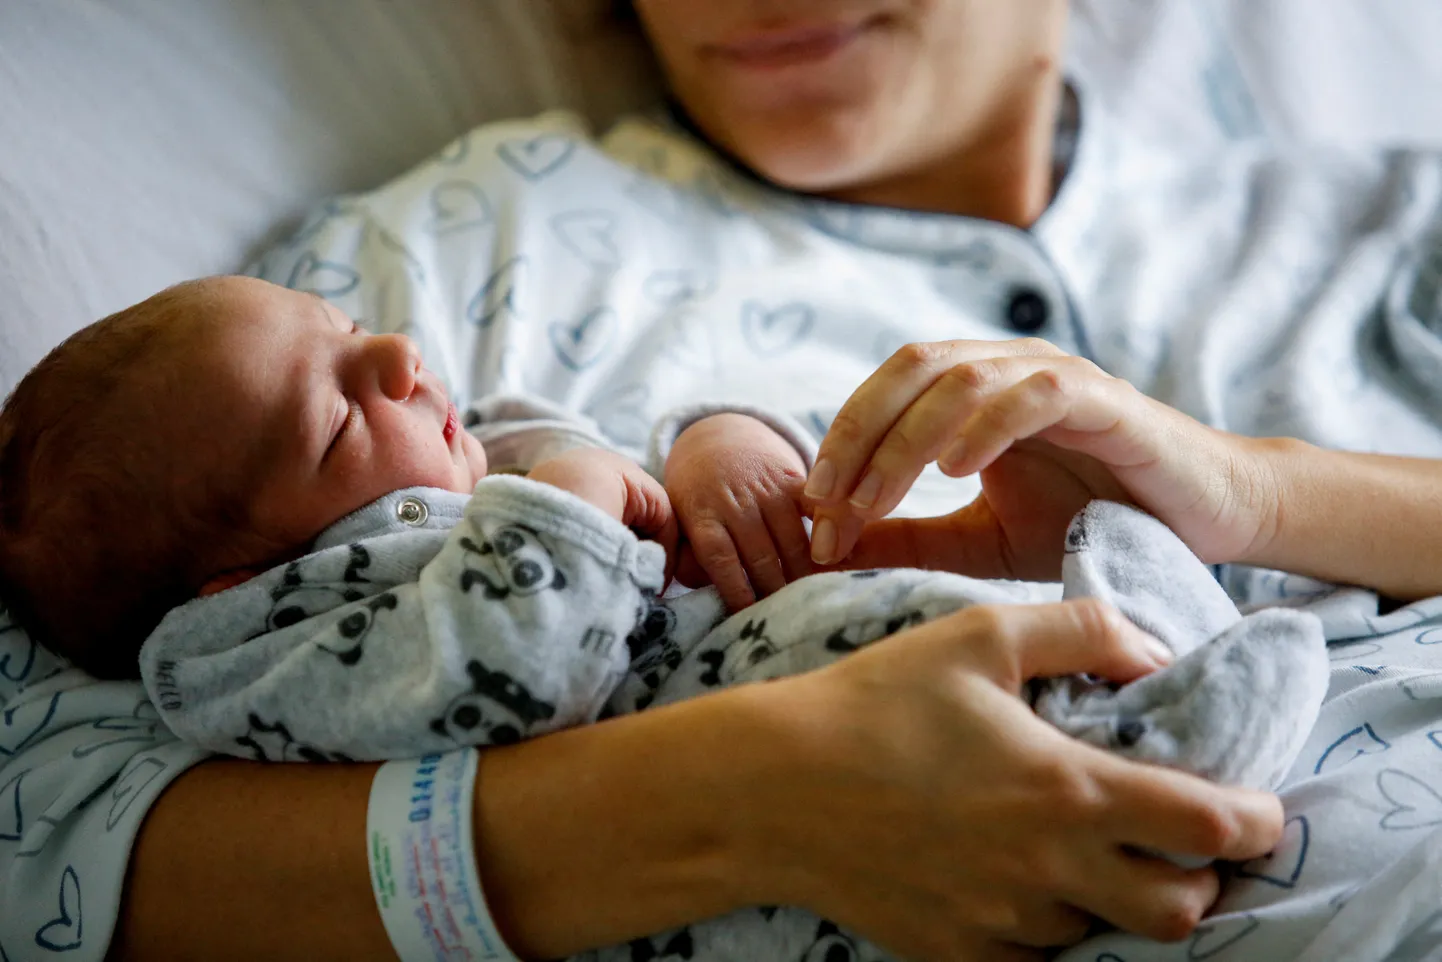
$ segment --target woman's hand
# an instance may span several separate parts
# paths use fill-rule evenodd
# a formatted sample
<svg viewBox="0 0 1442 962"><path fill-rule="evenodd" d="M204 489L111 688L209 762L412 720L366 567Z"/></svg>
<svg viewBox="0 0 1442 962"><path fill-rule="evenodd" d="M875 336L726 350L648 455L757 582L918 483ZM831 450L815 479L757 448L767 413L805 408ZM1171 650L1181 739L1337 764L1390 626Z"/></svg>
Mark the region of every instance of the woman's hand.
<svg viewBox="0 0 1442 962"><path fill-rule="evenodd" d="M893 636L819 671L758 686L772 701L792 742L793 770L772 773L768 796L745 804L755 848L747 857L790 883L764 895L778 903L801 904L913 959L1041 959L1015 947L1069 945L1086 935L1092 914L1127 930L1166 940L1184 937L1216 897L1219 882L1211 869L1190 870L1136 853L1140 848L1234 860L1265 853L1281 837L1282 809L1274 795L1217 786L1184 773L1128 761L1067 737L1034 715L1017 694L1029 678L1088 672L1123 683L1161 665L1152 640L1113 609L1093 599L1046 605L973 607Z"/></svg>
<svg viewBox="0 0 1442 962"><path fill-rule="evenodd" d="M1035 338L1002 342L958 341L910 345L900 350L853 394L831 425L805 492L818 503L812 553L816 562L866 566L892 564L944 568L978 576L1045 579L1058 577L1064 532L1072 516L1091 498L1133 502L1163 520L1206 562L1239 561L1263 548L1275 528L1276 481L1250 440L1211 429L1108 375L1091 363ZM883 517L897 505L924 466L935 459L950 477L980 473L983 494L970 505L943 518L914 521L892 520L870 526L850 559L864 524Z"/></svg>
<svg viewBox="0 0 1442 962"><path fill-rule="evenodd" d="M677 439L668 456L665 470L666 488L688 543L678 568L678 580L691 587L713 583L730 610L743 608L811 571L808 537L803 522L800 492L805 480L805 463L794 447L764 423L746 415L728 413L710 416L688 427Z"/></svg>

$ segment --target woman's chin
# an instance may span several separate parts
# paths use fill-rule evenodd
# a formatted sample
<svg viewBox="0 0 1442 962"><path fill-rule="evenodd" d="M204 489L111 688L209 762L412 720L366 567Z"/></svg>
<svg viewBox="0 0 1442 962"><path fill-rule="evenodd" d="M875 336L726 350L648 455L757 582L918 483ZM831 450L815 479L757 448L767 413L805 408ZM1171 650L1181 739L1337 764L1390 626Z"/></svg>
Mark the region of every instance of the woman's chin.
<svg viewBox="0 0 1442 962"><path fill-rule="evenodd" d="M855 136L838 136L836 131L819 131L794 129L768 138L762 143L749 145L734 152L744 163L763 178L783 188L806 193L823 193L845 189L871 179L879 160L865 142Z"/></svg>

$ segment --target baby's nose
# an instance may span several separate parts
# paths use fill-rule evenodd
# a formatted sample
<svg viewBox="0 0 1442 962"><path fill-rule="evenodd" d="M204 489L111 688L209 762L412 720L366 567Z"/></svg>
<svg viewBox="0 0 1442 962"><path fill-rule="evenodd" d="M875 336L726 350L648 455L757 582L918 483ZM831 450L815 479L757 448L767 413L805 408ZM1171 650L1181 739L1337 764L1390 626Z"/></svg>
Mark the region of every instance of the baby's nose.
<svg viewBox="0 0 1442 962"><path fill-rule="evenodd" d="M371 337L369 347L378 360L377 368L381 389L388 397L398 401L407 400L414 391L423 365L418 347L408 336L401 334L384 334Z"/></svg>

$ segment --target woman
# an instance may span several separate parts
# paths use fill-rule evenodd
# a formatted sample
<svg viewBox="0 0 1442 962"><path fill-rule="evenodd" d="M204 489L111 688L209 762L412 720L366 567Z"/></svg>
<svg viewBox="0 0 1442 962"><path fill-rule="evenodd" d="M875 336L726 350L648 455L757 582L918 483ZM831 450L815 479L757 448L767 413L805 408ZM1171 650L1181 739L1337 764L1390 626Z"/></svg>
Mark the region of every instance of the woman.
<svg viewBox="0 0 1442 962"><path fill-rule="evenodd" d="M563 120L501 126L456 143L421 173L361 200L336 204L260 265L261 273L334 298L381 326L408 327L461 395L520 386L590 412L623 444L648 412L697 390L783 404L804 393L823 424L896 343L1040 333L1221 427L1287 429L1326 442L1334 421L1298 404L1291 366L1231 365L1211 326L1176 321L1203 300L1215 315L1227 291L1272 281L1237 268L1238 220L1227 190L1257 175L1248 157L1165 194L1093 140L1085 110L1078 149L1057 64L1067 10L1061 0L708 4L699 0L651 0L637 6L687 118L715 148L671 124L634 123L596 147ZM1278 800L1124 762L1057 736L1014 696L1028 677L1084 671L1125 680L1145 670L1144 639L1101 606L1071 604L971 610L908 632L821 672L592 726L484 755L476 798L477 857L489 904L509 943L523 957L563 956L750 904L799 903L916 958L1041 958L1035 947L1078 941L1095 917L1159 939L1186 935L1217 893L1216 875L1136 856L1137 847L1243 860L1266 851L1282 832ZM265 766L217 760L185 769L144 816L124 880L114 957L385 957L388 944L373 905L362 841L370 767ZM893 462L881 438L947 366L1006 354L993 344L988 355L907 351L881 375L888 402L845 408L850 455L828 441L832 478L812 476L835 540L818 525L813 548L824 563L847 553L860 514L879 511L951 435L919 438ZM992 480L1026 478L1027 459L1008 458L990 469L986 502L950 530L991 536L947 541L953 568L1038 575L1053 570L1057 540L1018 538ZM1038 483L1029 494L1050 524L1089 492L1164 488L1174 464L1129 464L1092 443L1081 466L1044 446L1042 460L1067 463L1068 489ZM784 530L769 544L727 542L721 514L710 531L687 534L739 559L751 589L764 592L809 567ZM1345 167L1337 198L1310 182L1302 214L1362 228L1378 222L1356 201L1369 169ZM877 526L858 550L894 556L921 527ZM1215 560L1235 560L1234 526L1198 513L1193 546L1221 531ZM1221 199L1223 210L1138 249L1147 229ZM1415 193L1386 213L1396 248L1420 227L1404 216L1428 199ZM1300 276L1333 259L1360 270L1337 248L1285 251ZM119 872L86 901L92 933L120 892ZM874 450L887 466L883 491L851 487ZM1387 277L1374 268L1370 297L1335 306L1355 326ZM1268 348L1323 349L1283 324ZM1163 275L1130 278L1128 268L1166 249ZM1097 170L1128 180L1136 200L1088 217L1126 199ZM617 382L622 373L669 368L684 375ZM717 147L763 180L756 184L715 158ZM1273 290L1273 316L1307 299ZM1378 409L1424 422L1388 393ZM607 205L623 193L656 219ZM80 823L84 809L55 806L55 818ZM735 320L738 342L720 336L720 316ZM1330 341L1349 361L1355 339Z"/></svg>

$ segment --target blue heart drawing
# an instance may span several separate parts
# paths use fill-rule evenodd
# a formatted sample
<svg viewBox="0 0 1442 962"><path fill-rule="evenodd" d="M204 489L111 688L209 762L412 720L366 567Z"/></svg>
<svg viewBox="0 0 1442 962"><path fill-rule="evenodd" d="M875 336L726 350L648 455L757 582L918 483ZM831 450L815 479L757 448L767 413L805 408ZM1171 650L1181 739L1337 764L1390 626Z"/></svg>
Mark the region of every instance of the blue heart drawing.
<svg viewBox="0 0 1442 962"><path fill-rule="evenodd" d="M430 201L432 215L425 228L435 236L489 225L493 218L490 204L484 192L476 184L461 180L452 180L439 183L431 190Z"/></svg>
<svg viewBox="0 0 1442 962"><path fill-rule="evenodd" d="M1407 830L1442 824L1442 798L1430 787L1415 777L1396 769L1387 769L1377 776L1377 787L1380 794L1394 807L1384 815L1379 824L1382 829L1394 831Z"/></svg>
<svg viewBox="0 0 1442 962"><path fill-rule="evenodd" d="M1416 644L1423 645L1430 645L1442 643L1442 627L1432 627L1418 634L1414 640Z"/></svg>
<svg viewBox="0 0 1442 962"><path fill-rule="evenodd" d="M1376 754L1386 751L1391 746L1387 741L1378 737L1368 722L1348 732L1332 743L1323 753L1314 767L1314 774L1321 774L1325 768L1333 770L1363 755Z"/></svg>
<svg viewBox="0 0 1442 962"><path fill-rule="evenodd" d="M682 313L669 321L670 336L664 343L662 354L690 370L715 374L719 360L714 335L709 320L693 313Z"/></svg>
<svg viewBox="0 0 1442 962"><path fill-rule="evenodd" d="M1254 915L1247 914L1237 917L1225 918L1199 928L1194 934L1188 949L1187 959L1192 960L1204 960L1214 957L1235 944L1259 928L1261 923Z"/></svg>
<svg viewBox="0 0 1442 962"><path fill-rule="evenodd" d="M58 899L58 916L45 924L35 933L35 941L38 946L51 952L68 952L80 947L83 939L83 920L80 885L77 874L72 866L67 865L61 877Z"/></svg>
<svg viewBox="0 0 1442 962"><path fill-rule="evenodd" d="M38 644L17 625L4 620L4 616L0 613L0 677L10 681L19 682L25 680L35 663Z"/></svg>
<svg viewBox="0 0 1442 962"><path fill-rule="evenodd" d="M79 759L84 758L104 748L127 743L156 741L159 724L159 717L144 717L154 714L154 709L148 701L142 701L136 707L131 717L110 717L102 718L93 723L93 728L100 731L118 733L105 740L76 748L72 752L73 757Z"/></svg>
<svg viewBox="0 0 1442 962"><path fill-rule="evenodd" d="M620 266L621 260L615 237L619 222L615 214L605 210L581 210L559 214L553 217L550 223L557 237L565 248L591 267L604 270L611 270Z"/></svg>
<svg viewBox="0 0 1442 962"><path fill-rule="evenodd" d="M46 728L50 720L54 717L61 694L57 692L51 698L38 721L32 725L22 719L35 717L38 704L33 702L20 705L0 713L0 755L9 756L17 753ZM28 729L23 736L19 734L23 727Z"/></svg>
<svg viewBox="0 0 1442 962"><path fill-rule="evenodd" d="M111 804L107 817L106 825L107 831L113 830L146 787L150 785L167 767L166 763L152 757L140 758L121 774L111 791Z"/></svg>
<svg viewBox="0 0 1442 962"><path fill-rule="evenodd" d="M471 299L466 310L466 317L479 327L488 327L504 312L508 312L512 318L517 315L516 297L522 268L526 265L526 257L516 256L505 262L492 274Z"/></svg>
<svg viewBox="0 0 1442 962"><path fill-rule="evenodd" d="M529 181L538 181L559 169L569 160L577 145L569 136L558 134L542 134L531 138L516 139L503 142L497 148L498 157L518 174Z"/></svg>
<svg viewBox="0 0 1442 962"><path fill-rule="evenodd" d="M469 154L471 134L468 133L452 142L442 149L436 156L437 163L454 166L460 164Z"/></svg>
<svg viewBox="0 0 1442 962"><path fill-rule="evenodd" d="M763 357L767 357L788 352L807 337L814 323L815 315L812 307L802 302L791 302L769 310L757 301L748 301L743 305L741 322L743 335L753 351Z"/></svg>
<svg viewBox="0 0 1442 962"><path fill-rule="evenodd" d="M622 445L639 445L645 443L650 433L651 420L648 416L645 408L650 396L650 388L644 384L634 384L599 399L587 409L586 413L597 421L608 436Z"/></svg>
<svg viewBox="0 0 1442 962"><path fill-rule="evenodd" d="M19 841L24 831L24 820L21 806L20 787L21 782L28 770L21 772L0 787L0 841Z"/></svg>
<svg viewBox="0 0 1442 962"><path fill-rule="evenodd" d="M699 300L708 296L715 291L717 284L715 276L706 271L689 269L656 270L643 281L643 293L651 300L663 306L671 307L690 301Z"/></svg>
<svg viewBox="0 0 1442 962"><path fill-rule="evenodd" d="M548 331L554 349L560 361L572 371L579 372L593 365L608 351L618 326L615 312L604 306L590 311L574 325L557 322L551 324Z"/></svg>
<svg viewBox="0 0 1442 962"><path fill-rule="evenodd" d="M1283 837L1276 848L1270 854L1249 861L1238 867L1236 876L1256 879L1286 889L1294 888L1304 867L1310 844L1310 825L1306 816L1298 815L1286 820Z"/></svg>
<svg viewBox="0 0 1442 962"><path fill-rule="evenodd" d="M1375 643L1352 642L1338 645L1329 645L1327 649L1329 660L1333 662L1347 661L1373 654L1382 650L1382 645Z"/></svg>
<svg viewBox="0 0 1442 962"><path fill-rule="evenodd" d="M360 281L360 275L347 265L321 259L313 252L307 251L296 263L285 285L292 289L326 298L338 297L349 293L357 287Z"/></svg>

